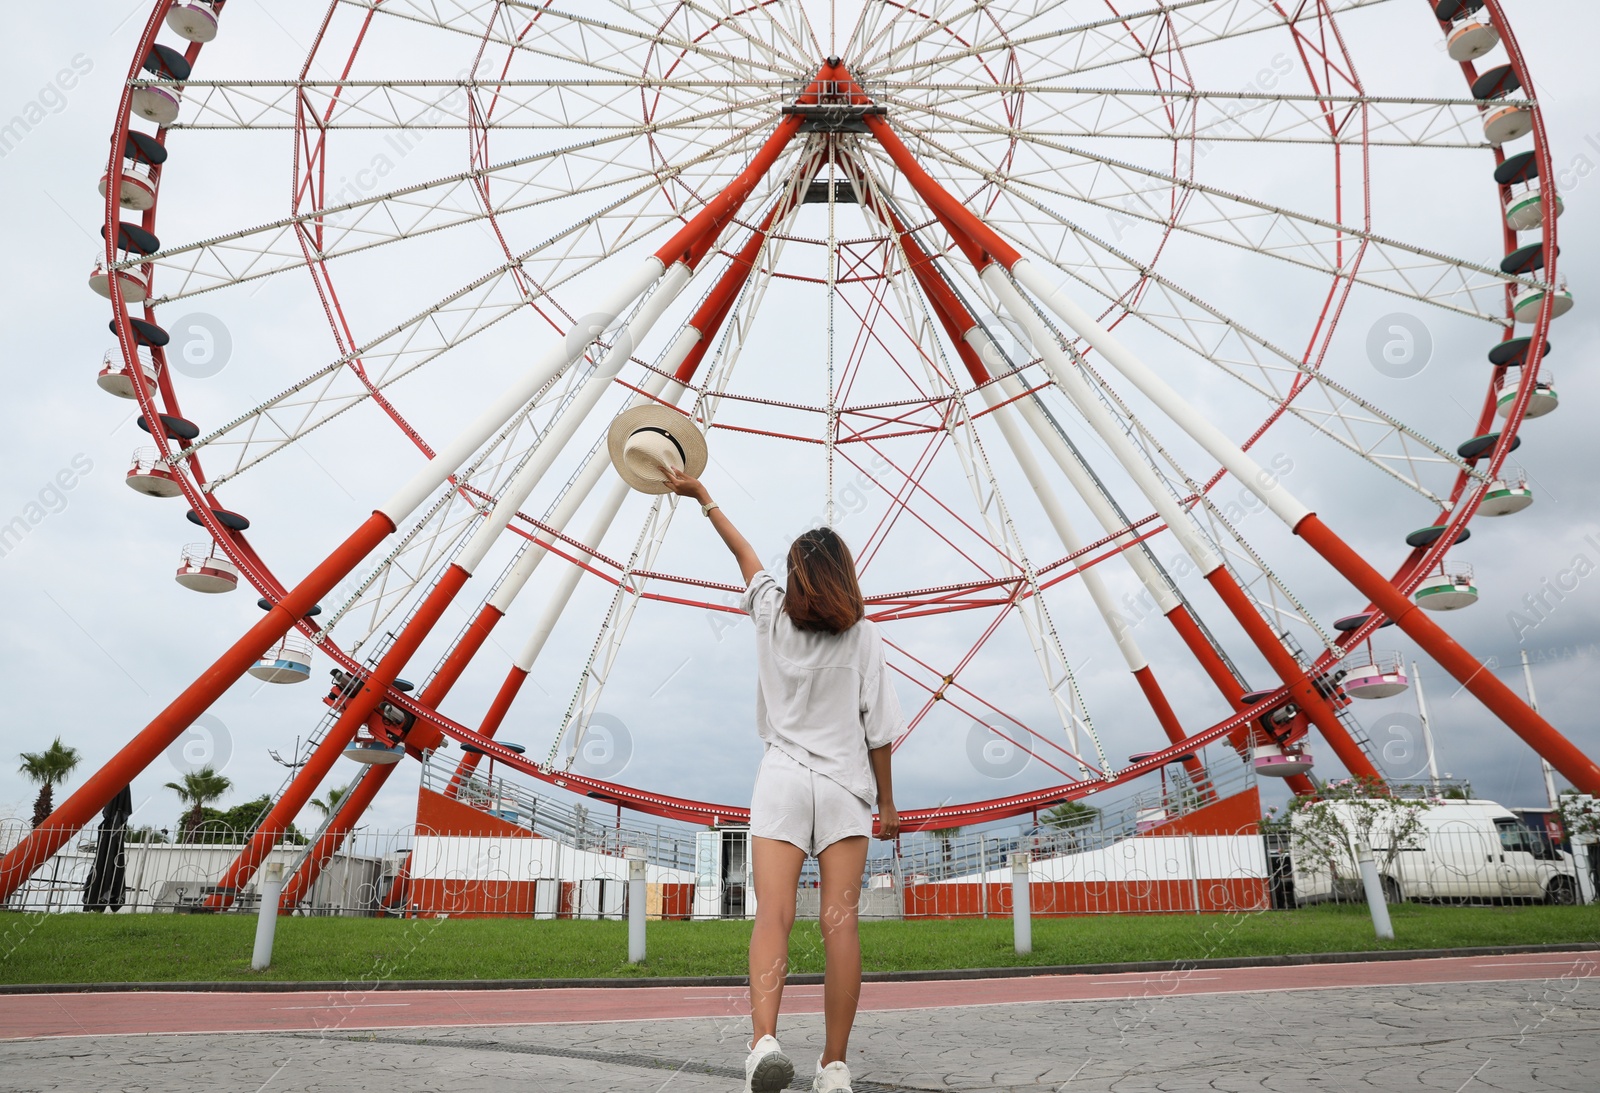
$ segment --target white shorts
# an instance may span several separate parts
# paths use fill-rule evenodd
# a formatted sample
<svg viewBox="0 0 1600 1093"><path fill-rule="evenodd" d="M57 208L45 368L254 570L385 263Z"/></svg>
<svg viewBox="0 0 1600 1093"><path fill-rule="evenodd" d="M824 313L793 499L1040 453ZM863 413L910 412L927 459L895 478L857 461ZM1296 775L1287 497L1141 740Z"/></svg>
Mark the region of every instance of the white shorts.
<svg viewBox="0 0 1600 1093"><path fill-rule="evenodd" d="M826 776L815 773L778 748L768 746L758 772L751 805L751 835L790 842L809 855L816 855L833 843L847 837L872 835L872 809L867 803Z"/></svg>

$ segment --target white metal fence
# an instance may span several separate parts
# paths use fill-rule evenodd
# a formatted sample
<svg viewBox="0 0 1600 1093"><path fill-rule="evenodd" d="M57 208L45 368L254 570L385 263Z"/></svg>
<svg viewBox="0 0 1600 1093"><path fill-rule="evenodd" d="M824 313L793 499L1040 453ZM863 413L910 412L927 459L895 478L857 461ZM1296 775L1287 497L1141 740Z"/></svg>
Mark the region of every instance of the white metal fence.
<svg viewBox="0 0 1600 1093"><path fill-rule="evenodd" d="M861 881L861 914L868 918L1001 917L1011 914L1010 855L1023 850L1030 855L1030 899L1033 916L1115 913L1202 913L1286 909L1331 900L1361 900L1354 846L1315 844L1289 831L1262 833L1249 821L1230 831L1192 819L1196 812L1253 788L1249 765L1231 762L1213 766L1214 782L1172 777L1156 789L1067 818L980 831L917 832L890 843L874 841ZM743 827L702 828L672 823L645 823L545 797L486 772L461 786L458 800L503 821L499 834L415 828L355 832L322 862L316 881L291 910L316 915L479 915L542 918L622 918L626 912L627 850L638 851L646 862L646 914L654 918L711 919L751 917L755 912L748 834ZM141 842L153 833L135 832L96 869L97 847L106 835L90 828L78 833L10 898L7 909L58 912L105 909L127 912L182 912L202 909L249 833L223 833L211 826L203 843ZM1587 865L1524 828L1453 829L1449 825L1373 851L1390 898L1474 902L1576 902L1594 898ZM808 859L802 872L796 913L815 918L819 904L817 862ZM312 841L277 846L270 857L289 877L305 865ZM27 824L0 822L0 851L27 833ZM230 911L254 911L258 899L253 881L238 893ZM443 791L450 775L425 769L423 785Z"/></svg>

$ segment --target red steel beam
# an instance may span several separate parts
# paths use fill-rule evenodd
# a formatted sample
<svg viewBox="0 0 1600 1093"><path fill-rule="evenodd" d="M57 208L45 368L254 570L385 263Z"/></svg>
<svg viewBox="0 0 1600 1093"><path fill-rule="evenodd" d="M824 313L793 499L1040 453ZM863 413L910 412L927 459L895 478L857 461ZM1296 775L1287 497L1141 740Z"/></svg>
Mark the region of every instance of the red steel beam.
<svg viewBox="0 0 1600 1093"><path fill-rule="evenodd" d="M966 335L980 324L937 272L930 257L892 209L882 208L877 210L898 234L914 275L974 382L980 385L989 383L993 378L977 353L966 339ZM1186 739L1186 734L1148 663L1133 674L1170 743L1177 744ZM1184 769L1196 779L1204 777L1204 766L1198 757L1192 756L1183 760Z"/></svg>
<svg viewBox="0 0 1600 1093"><path fill-rule="evenodd" d="M245 846L217 883L215 891L207 897L206 906L217 910L229 906L285 832L359 731L387 695L391 684L471 575L459 565L451 564L429 592L418 609L364 681L361 690L345 700L339 716L259 824Z"/></svg>
<svg viewBox="0 0 1600 1093"><path fill-rule="evenodd" d="M1370 760L1340 724L1325 696L1320 693L1245 595L1225 567L1219 567L1206 577L1228 608L1352 773L1362 777L1382 777ZM881 116L868 115L865 122L897 167L928 205L979 272L994 262L1009 270L1021 257L1020 252L991 229L927 173Z"/></svg>
<svg viewBox="0 0 1600 1093"><path fill-rule="evenodd" d="M208 898L207 906L226 907L256 869L387 693L389 687L472 574L453 564L429 592L420 608L364 682L362 691L346 700L339 717L303 767L296 774ZM667 242L656 254L664 266L680 261L694 269L710 250L722 230L793 137L803 119L792 115L782 123L735 179ZM419 746L428 747L427 736L418 740ZM807 94L815 94L815 83Z"/></svg>
<svg viewBox="0 0 1600 1093"><path fill-rule="evenodd" d="M772 204L686 325L699 335L676 371L674 379L682 385L691 382L702 360L737 300L740 291L749 278L773 225L803 199L803 188L791 187ZM528 676L528 671L513 664L480 725L479 733L490 738L494 736ZM462 756L446 790L448 796L455 797L463 781L472 775L481 761L481 753L469 752Z"/></svg>
<svg viewBox="0 0 1600 1093"><path fill-rule="evenodd" d="M1292 529L1397 624L1405 617L1404 630L1506 724L1584 792L1600 793L1600 768L1494 676L1437 625L1416 612L1416 606L1312 514ZM1212 583L1237 618L1353 774L1380 775L1331 714L1331 706L1279 642L1224 568ZM979 269L996 260L1009 269L1021 256L921 169L882 117L868 116L866 125ZM1494 458L1502 458L1508 438L1503 436Z"/></svg>
<svg viewBox="0 0 1600 1093"><path fill-rule="evenodd" d="M40 865L48 859L171 744L301 618L326 595L377 545L396 529L383 513L374 512L352 535L311 572L127 744L0 861L0 902L4 901Z"/></svg>
<svg viewBox="0 0 1600 1093"><path fill-rule="evenodd" d="M485 738L492 739L529 675L529 671L513 664L484 717L478 731ZM481 752L464 752L445 792L448 797L456 797L462 783L474 773L481 758Z"/></svg>
<svg viewBox="0 0 1600 1093"><path fill-rule="evenodd" d="M1600 794L1600 767L1520 698L1465 649L1324 524L1314 513L1295 526L1294 532L1303 539L1492 712L1583 793Z"/></svg>
<svg viewBox="0 0 1600 1093"><path fill-rule="evenodd" d="M1339 721L1330 701L1316 686L1309 673L1288 650L1225 566L1220 566L1205 577L1235 617L1305 714L1319 730L1350 773L1358 778L1382 781L1384 777Z"/></svg>
<svg viewBox="0 0 1600 1093"><path fill-rule="evenodd" d="M333 857L399 763L372 767L351 791L338 802L334 816L300 867L284 886L280 900L280 910L292 910L309 891L323 868ZM419 702L432 708L438 707L503 616L502 612L491 604L485 604L432 680L419 695ZM418 721L411 735L419 740L408 740L408 748L419 750L436 746L442 738L436 727L429 725L419 734L425 723Z"/></svg>

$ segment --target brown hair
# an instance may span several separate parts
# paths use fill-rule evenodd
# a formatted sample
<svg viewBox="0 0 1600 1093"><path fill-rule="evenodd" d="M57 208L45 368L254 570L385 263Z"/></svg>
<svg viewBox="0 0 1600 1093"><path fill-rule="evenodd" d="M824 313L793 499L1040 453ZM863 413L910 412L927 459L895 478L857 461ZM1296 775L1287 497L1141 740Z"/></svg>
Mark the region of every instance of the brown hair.
<svg viewBox="0 0 1600 1093"><path fill-rule="evenodd" d="M784 608L796 629L836 634L847 630L864 617L865 609L852 555L847 545L831 528L824 527L804 532L792 543L787 556L788 576Z"/></svg>

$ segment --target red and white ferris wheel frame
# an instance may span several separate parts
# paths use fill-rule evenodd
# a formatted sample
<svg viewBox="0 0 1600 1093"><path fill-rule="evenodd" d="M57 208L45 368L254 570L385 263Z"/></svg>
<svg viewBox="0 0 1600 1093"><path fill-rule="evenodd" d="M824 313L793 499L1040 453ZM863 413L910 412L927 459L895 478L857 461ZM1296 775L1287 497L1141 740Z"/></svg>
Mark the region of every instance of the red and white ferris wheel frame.
<svg viewBox="0 0 1600 1093"><path fill-rule="evenodd" d="M194 720L252 662L293 626L313 636L319 629L305 614L396 527L392 518L376 511L334 553L293 589L286 589L251 547L243 534L220 523L197 454L191 454L176 468L183 495L218 545L273 606L260 622L109 764L93 775L56 813L44 840L17 847L0 868L0 892L9 893L34 865L42 861L107 800ZM479 732L442 716L421 700L437 696L426 691L417 700L389 687L380 696L443 735L474 746L513 769L549 783L639 811L704 823L746 819L746 810L655 793L581 775L549 773ZM1003 818L1085 795L1139 777L1252 723L1278 703L1282 691L1111 776L1067 781L1055 787L957 806L912 811L902 815L905 830ZM1469 491L1473 476L1459 472L1445 514L1448 529L1430 546L1416 550L1375 596L1373 618L1341 639L1342 648L1351 649L1381 624L1386 604L1396 618L1415 608L1405 597L1440 558L1474 514L1484 491ZM108 267L115 263L123 146L129 130L131 93L172 0L157 2L141 36L120 101L107 172L106 255ZM1318 42L1302 32L1301 19L1284 14L1314 87L1318 59L1329 82L1337 72L1360 91L1332 16L1317 8ZM327 130L308 120L303 96L296 113L296 199L321 208ZM1498 0L1485 1L1530 100L1534 139L1541 178L1553 178L1548 142L1527 65ZM355 344L326 265L310 249L321 222L308 232L302 221L299 233L311 275L342 353ZM1303 363L1318 367L1354 283L1354 265L1347 275L1335 277ZM155 392L135 381L136 400L146 421L158 423L160 410L182 417L161 346L150 346L159 371ZM119 348L132 376L139 377L138 345L117 277L108 283ZM1488 457L1488 479L1495 479L1508 453L1535 385L1523 382L1499 440ZM614 582L596 563L601 556L557 531L528 520L527 524L551 536L549 551ZM446 689L479 649L485 629L470 625L438 675ZM1537 368L1553 313L1554 293L1546 292L1526 359ZM369 384L370 394L425 455L433 453L402 415ZM1546 215L1542 227L1548 284L1556 285L1555 217ZM1497 390L1505 371L1497 367L1478 422L1480 433L1493 423ZM354 673L367 671L329 639L319 643L334 661ZM1304 377L1245 444L1254 444L1305 385ZM149 430L164 460L176 454L162 428ZM1129 303L1111 320L1113 326L1130 312L1147 277L1142 274ZM927 611L960 610L963 605L931 601L922 605ZM144 212L141 227L154 229L157 205ZM1362 153L1363 197L1366 193L1367 147L1363 128ZM652 596L713 609L719 605L676 597ZM1318 668L1330 667L1339 657L1331 650L1318 659ZM197 42L184 55L192 64L202 49ZM319 46L335 8L331 7L318 33ZM498 235L499 228L485 194L485 210ZM1113 554L1132 545L1126 540L1111 544ZM1469 61L1462 66L1469 83L1475 73ZM1160 527L1143 531L1131 541L1140 542ZM1508 316L1515 285L1506 286ZM1515 233L1503 228L1508 245L1515 246ZM154 323L153 309L146 300L145 319ZM298 170L303 152L307 169L302 178ZM1345 63L1342 71L1333 61L1335 51ZM1223 475L1220 471L1205 487L1213 488ZM345 69L360 48L359 37ZM1587 769L1574 782L1590 780ZM1364 207L1365 224L1370 227L1370 211ZM485 129L473 152L488 138ZM351 369L364 377L355 359ZM545 316L559 330L559 319ZM906 602L904 595L885 598Z"/></svg>

